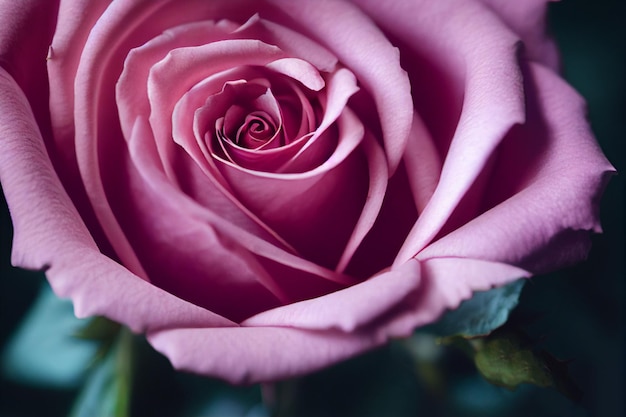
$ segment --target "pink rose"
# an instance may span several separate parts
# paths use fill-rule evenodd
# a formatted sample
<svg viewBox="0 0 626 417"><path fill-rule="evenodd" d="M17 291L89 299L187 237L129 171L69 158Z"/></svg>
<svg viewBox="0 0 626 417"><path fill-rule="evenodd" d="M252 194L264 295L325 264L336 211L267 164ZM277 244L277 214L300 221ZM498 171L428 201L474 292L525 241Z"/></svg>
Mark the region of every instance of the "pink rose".
<svg viewBox="0 0 626 417"><path fill-rule="evenodd" d="M558 76L556 49L544 30L545 1L457 1L129 0L24 0L0 4L0 176L15 227L13 263L26 268L44 269L56 294L73 299L77 316L105 315L141 333L178 368L240 382L271 380L309 372L367 350L431 322L473 293L582 259L588 248L590 231L600 232L596 205L611 168L603 156L585 121L583 100Z"/></svg>

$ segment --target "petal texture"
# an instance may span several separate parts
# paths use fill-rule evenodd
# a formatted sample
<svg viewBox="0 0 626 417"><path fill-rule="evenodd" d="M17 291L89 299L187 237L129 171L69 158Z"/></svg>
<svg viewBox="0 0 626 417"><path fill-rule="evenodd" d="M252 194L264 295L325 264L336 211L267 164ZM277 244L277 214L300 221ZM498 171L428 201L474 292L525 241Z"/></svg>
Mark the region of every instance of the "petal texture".
<svg viewBox="0 0 626 417"><path fill-rule="evenodd" d="M499 156L501 163L496 163L490 188L491 198L504 201L425 249L417 257L424 259L434 256L463 256L504 261L540 272L550 269L549 265L568 264L585 256L589 245L590 231L600 232L598 212L598 199L609 177L614 170L602 153L594 139L585 118L585 106L580 96L551 70L539 64L530 64L525 77L529 113L527 122L511 133L502 144Z"/></svg>
<svg viewBox="0 0 626 417"><path fill-rule="evenodd" d="M185 326L213 326L234 325L230 321L184 301L142 280L123 267L100 253L59 181L47 156L43 142L29 105L16 83L4 70L0 69L0 91L3 98L0 102L0 177L13 219L15 233L12 260L15 265L31 269L44 269L55 292L62 297L68 297L73 300L77 316L103 315L126 324L135 331Z"/></svg>
<svg viewBox="0 0 626 417"><path fill-rule="evenodd" d="M579 260L588 252L590 232L599 232L598 201L612 169L595 142L585 119L584 101L557 75L558 58L554 43L546 33L546 1L456 0L322 0L298 2L291 0L94 0L22 1L16 6L0 0L0 177L14 223L13 263L21 267L44 270L56 294L72 299L77 316L104 315L142 333L180 369L243 383L272 381L314 371L413 332L478 292Z"/></svg>

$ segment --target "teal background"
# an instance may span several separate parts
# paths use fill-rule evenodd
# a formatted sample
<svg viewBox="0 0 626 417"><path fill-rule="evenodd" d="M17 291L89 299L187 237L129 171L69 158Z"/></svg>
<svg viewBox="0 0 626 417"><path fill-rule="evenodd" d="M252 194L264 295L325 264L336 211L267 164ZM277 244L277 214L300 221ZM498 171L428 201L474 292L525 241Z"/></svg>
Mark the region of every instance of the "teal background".
<svg viewBox="0 0 626 417"><path fill-rule="evenodd" d="M624 415L624 182L622 173L609 183L602 204L603 235L594 237L594 246L587 262L548 276L534 278L525 288L515 317L523 321L534 317L526 326L528 332L559 358L574 360L569 365L573 379L586 392L581 404L574 404L553 390L524 387L513 392L490 386L476 375L472 365L459 353L445 348L442 368L449 381L449 389L443 394L434 392L415 378L414 365L406 350L398 343L308 377L264 387L233 388L220 382L173 372L167 362L137 339L138 360L132 414L138 416L255 416L269 415L269 409L260 404L262 392L266 400L274 398L274 414L279 415L318 416L546 416L583 416L616 417ZM624 145L626 128L626 3L619 0L586 1L568 0L550 7L551 26L562 51L565 76L588 101L590 121L602 148L619 171L626 172ZM3 204L0 220L0 343L5 343L35 299L42 280L41 274L10 268L9 261L11 233L9 216ZM76 389L44 388L19 384L0 374L0 417L19 416L62 416L67 414L76 396Z"/></svg>

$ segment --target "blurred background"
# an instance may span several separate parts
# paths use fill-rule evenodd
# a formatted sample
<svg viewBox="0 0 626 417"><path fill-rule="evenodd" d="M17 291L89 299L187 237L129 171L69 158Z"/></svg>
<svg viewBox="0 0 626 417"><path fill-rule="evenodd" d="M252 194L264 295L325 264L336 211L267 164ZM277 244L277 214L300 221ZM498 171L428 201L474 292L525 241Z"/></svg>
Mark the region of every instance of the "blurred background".
<svg viewBox="0 0 626 417"><path fill-rule="evenodd" d="M421 351L417 362L403 343L397 343L310 376L277 384L236 388L217 381L174 372L168 363L139 338L133 338L134 350L131 416L231 417L238 416L441 416L446 417L487 416L562 417L575 416L624 417L624 276L624 193L626 109L626 3L622 0L568 0L550 5L550 25L562 51L565 78L588 100L591 124L604 151L621 174L610 181L602 203L604 234L596 237L588 260L575 267L531 280L523 290L520 303L513 315L534 341L560 359L567 360L571 378L584 394L579 402L572 401L555 390L524 386L512 391L490 385L478 375L472 363L459 351L449 347L434 347L428 334L417 335L411 347ZM73 405L80 394L84 404L89 395L82 387L87 384L82 375L71 369L54 369L54 363L35 364L62 377L47 385L26 380L16 381L12 376L16 371L3 361L0 377L0 417L61 417L73 412L75 416L98 417ZM8 342L35 303L51 318L67 316L69 305L49 307L38 296L44 281L41 274L11 268L9 260L11 233L10 219L4 201L0 211L0 344L6 359ZM60 349L75 357L88 358L97 353L97 346L87 343L88 347L66 346L59 342L50 349ZM71 320L57 325L74 331L83 324ZM31 323L43 332L59 331L45 323ZM20 353L28 349L28 344L10 348Z"/></svg>

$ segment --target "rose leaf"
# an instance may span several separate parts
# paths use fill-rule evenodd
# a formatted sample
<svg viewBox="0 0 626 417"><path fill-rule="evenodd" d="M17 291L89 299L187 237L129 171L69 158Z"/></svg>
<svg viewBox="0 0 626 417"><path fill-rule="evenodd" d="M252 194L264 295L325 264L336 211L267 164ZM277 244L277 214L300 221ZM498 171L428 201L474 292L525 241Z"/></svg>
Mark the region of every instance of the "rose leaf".
<svg viewBox="0 0 626 417"><path fill-rule="evenodd" d="M432 332L440 336L450 336L457 335L468 337L484 335L488 334L505 323L511 311L517 306L522 289L526 280L520 279L507 285L485 291L478 291L469 299L461 303L459 307L446 313L438 322L424 329L427 331Z"/></svg>
<svg viewBox="0 0 626 417"><path fill-rule="evenodd" d="M569 375L566 361L560 361L546 351L533 349L532 342L520 332L507 330L495 332L488 337L469 340L475 350L474 357L474 362L478 370L486 380L495 385L501 386L512 390L521 384L526 383L544 387L553 387L575 402L581 401L582 393L573 381Z"/></svg>
<svg viewBox="0 0 626 417"><path fill-rule="evenodd" d="M71 302L57 298L47 283L42 287L36 300L17 330L10 339L2 353L2 366L4 374L18 382L46 387L67 388L77 387L81 383L98 347L96 343L78 339L72 336L85 325L86 320L77 319L74 315Z"/></svg>

